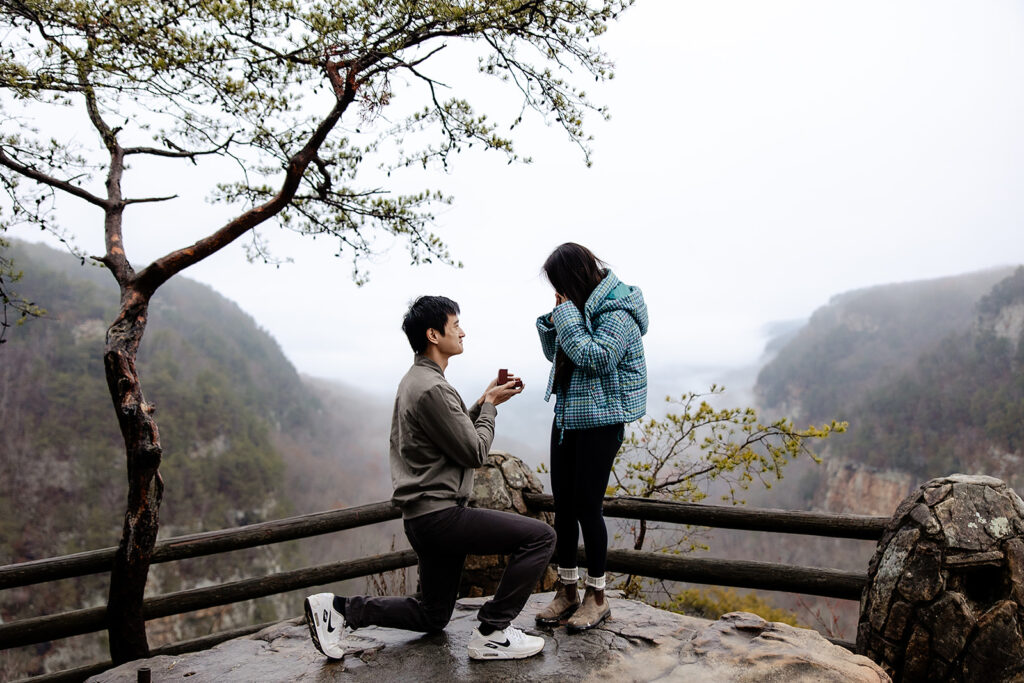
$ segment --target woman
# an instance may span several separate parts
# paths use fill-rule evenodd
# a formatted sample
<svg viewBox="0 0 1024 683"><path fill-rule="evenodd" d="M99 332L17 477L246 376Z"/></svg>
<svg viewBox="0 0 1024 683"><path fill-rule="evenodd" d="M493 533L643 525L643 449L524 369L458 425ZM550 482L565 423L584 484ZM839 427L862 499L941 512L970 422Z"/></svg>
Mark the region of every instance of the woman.
<svg viewBox="0 0 1024 683"><path fill-rule="evenodd" d="M553 601L536 616L538 623L552 625L569 616L568 629L575 632L595 627L611 614L604 594L607 551L607 532L601 507L614 460L624 438L624 424L638 419L645 413L647 381L642 338L648 327L647 309L640 289L624 284L584 246L568 242L556 248L542 267L556 293L554 310L537 318L537 326L544 354L552 363L545 400L556 394L551 440L550 473L555 506L556 555L560 583ZM577 546L581 529L586 554L587 573L582 604L578 592Z"/></svg>

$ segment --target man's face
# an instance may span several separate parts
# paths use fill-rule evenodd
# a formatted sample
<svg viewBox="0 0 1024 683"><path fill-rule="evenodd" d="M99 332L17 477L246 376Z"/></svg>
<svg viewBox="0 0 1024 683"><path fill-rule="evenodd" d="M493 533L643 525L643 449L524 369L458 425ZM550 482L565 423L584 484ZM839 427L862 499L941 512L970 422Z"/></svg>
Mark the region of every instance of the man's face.
<svg viewBox="0 0 1024 683"><path fill-rule="evenodd" d="M445 327L443 336L438 334L436 343L438 351L447 356L453 356L463 353L463 338L465 334L461 328L459 318L453 314L449 314Z"/></svg>

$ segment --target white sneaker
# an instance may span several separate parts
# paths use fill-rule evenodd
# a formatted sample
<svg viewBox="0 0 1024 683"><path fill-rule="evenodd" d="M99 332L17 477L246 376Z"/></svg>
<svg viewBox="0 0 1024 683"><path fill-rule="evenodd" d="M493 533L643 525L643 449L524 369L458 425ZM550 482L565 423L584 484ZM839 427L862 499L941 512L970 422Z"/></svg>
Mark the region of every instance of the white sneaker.
<svg viewBox="0 0 1024 683"><path fill-rule="evenodd" d="M307 597L304 602L305 608L305 616L313 644L322 654L331 659L341 660L344 656L344 650L341 646L341 641L345 634L346 626L344 616L334 609L333 603L334 595L330 593L321 593Z"/></svg>
<svg viewBox="0 0 1024 683"><path fill-rule="evenodd" d="M493 632L485 637L478 629L474 629L472 638L468 646L469 655L471 659L482 660L494 660L517 659L525 658L540 653L546 643L542 637L526 635L520 630L511 625L503 630Z"/></svg>

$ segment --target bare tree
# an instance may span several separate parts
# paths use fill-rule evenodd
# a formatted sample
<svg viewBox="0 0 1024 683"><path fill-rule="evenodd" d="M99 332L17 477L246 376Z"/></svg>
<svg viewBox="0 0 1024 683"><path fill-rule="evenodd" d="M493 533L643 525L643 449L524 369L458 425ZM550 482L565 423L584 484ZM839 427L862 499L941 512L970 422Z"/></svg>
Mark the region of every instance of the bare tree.
<svg viewBox="0 0 1024 683"><path fill-rule="evenodd" d="M110 650L115 664L149 654L141 603L159 520L162 447L153 407L145 398L135 362L153 294L166 280L247 235L252 256L266 256L258 226L275 225L310 235L326 235L353 260L355 280L362 281L360 261L369 253L373 234L388 233L406 242L413 263L452 260L444 244L430 232L430 204L450 200L432 191L394 196L383 187L359 184L368 171L445 165L450 155L474 144L520 160L503 126L464 98L443 96L449 89L431 69L451 41L472 42L481 56L477 69L519 95L519 104L508 116L511 130L528 109L561 128L590 162L582 118L588 111L603 115L572 82L573 74L601 80L610 76L610 63L592 42L633 0L305 0L0 0L0 90L0 163L10 211L0 215L0 230L24 220L64 235L57 220L59 197L74 198L101 216L106 251L92 258L107 267L120 287L120 312L107 330L104 357L107 382L125 444L128 482L127 511L109 586ZM232 219L210 228L206 236L136 269L125 250L126 211L136 205L174 200L173 185L205 158L233 159L239 172L211 188L216 199L236 208ZM160 194L130 197L121 188L131 160L143 158L176 165L178 171L161 173ZM391 107L397 78L404 79L419 108L390 127L377 125L367 142L359 127ZM92 143L79 140L79 122L93 132ZM357 113L346 131L339 122ZM46 119L68 122L39 128Z"/></svg>

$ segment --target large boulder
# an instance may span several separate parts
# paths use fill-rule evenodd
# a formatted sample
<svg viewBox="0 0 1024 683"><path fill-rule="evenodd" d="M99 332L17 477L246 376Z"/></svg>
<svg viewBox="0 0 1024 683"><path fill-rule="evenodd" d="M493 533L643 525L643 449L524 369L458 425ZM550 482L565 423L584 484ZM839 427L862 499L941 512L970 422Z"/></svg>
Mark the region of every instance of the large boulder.
<svg viewBox="0 0 1024 683"><path fill-rule="evenodd" d="M482 466L474 471L474 484L470 506L514 513L538 519L550 525L553 523L553 513L529 511L524 501L523 492L544 493L543 485L533 472L518 458L504 451L492 451ZM501 555L483 556L472 555L467 558L459 591L460 597L476 597L494 594L507 563L507 558ZM552 590L557 582L557 573L549 566L536 589L543 591Z"/></svg>
<svg viewBox="0 0 1024 683"><path fill-rule="evenodd" d="M858 650L883 666L895 681L1024 681L1024 501L1002 481L985 476L954 475L929 481L901 503L877 547L869 566L869 582L863 593L857 640Z"/></svg>
<svg viewBox="0 0 1024 683"><path fill-rule="evenodd" d="M466 646L477 623L476 612L485 598L460 599L453 618L443 632L429 635L377 627L358 629L345 637L346 658L338 663L327 660L311 645L307 628L300 618L283 622L251 636L236 639L202 652L134 661L89 679L92 683L137 683L139 668L149 668L152 681L230 682L430 681L676 681L823 683L882 683L889 680L883 671L868 659L832 644L816 632L767 621L748 613L732 613L715 622L667 612L636 601L622 599L609 592L613 616L596 629L569 635L564 627L539 630L531 628L537 611L551 599L552 593L534 595L515 624L545 638L544 651L525 660L477 662L469 659Z"/></svg>

